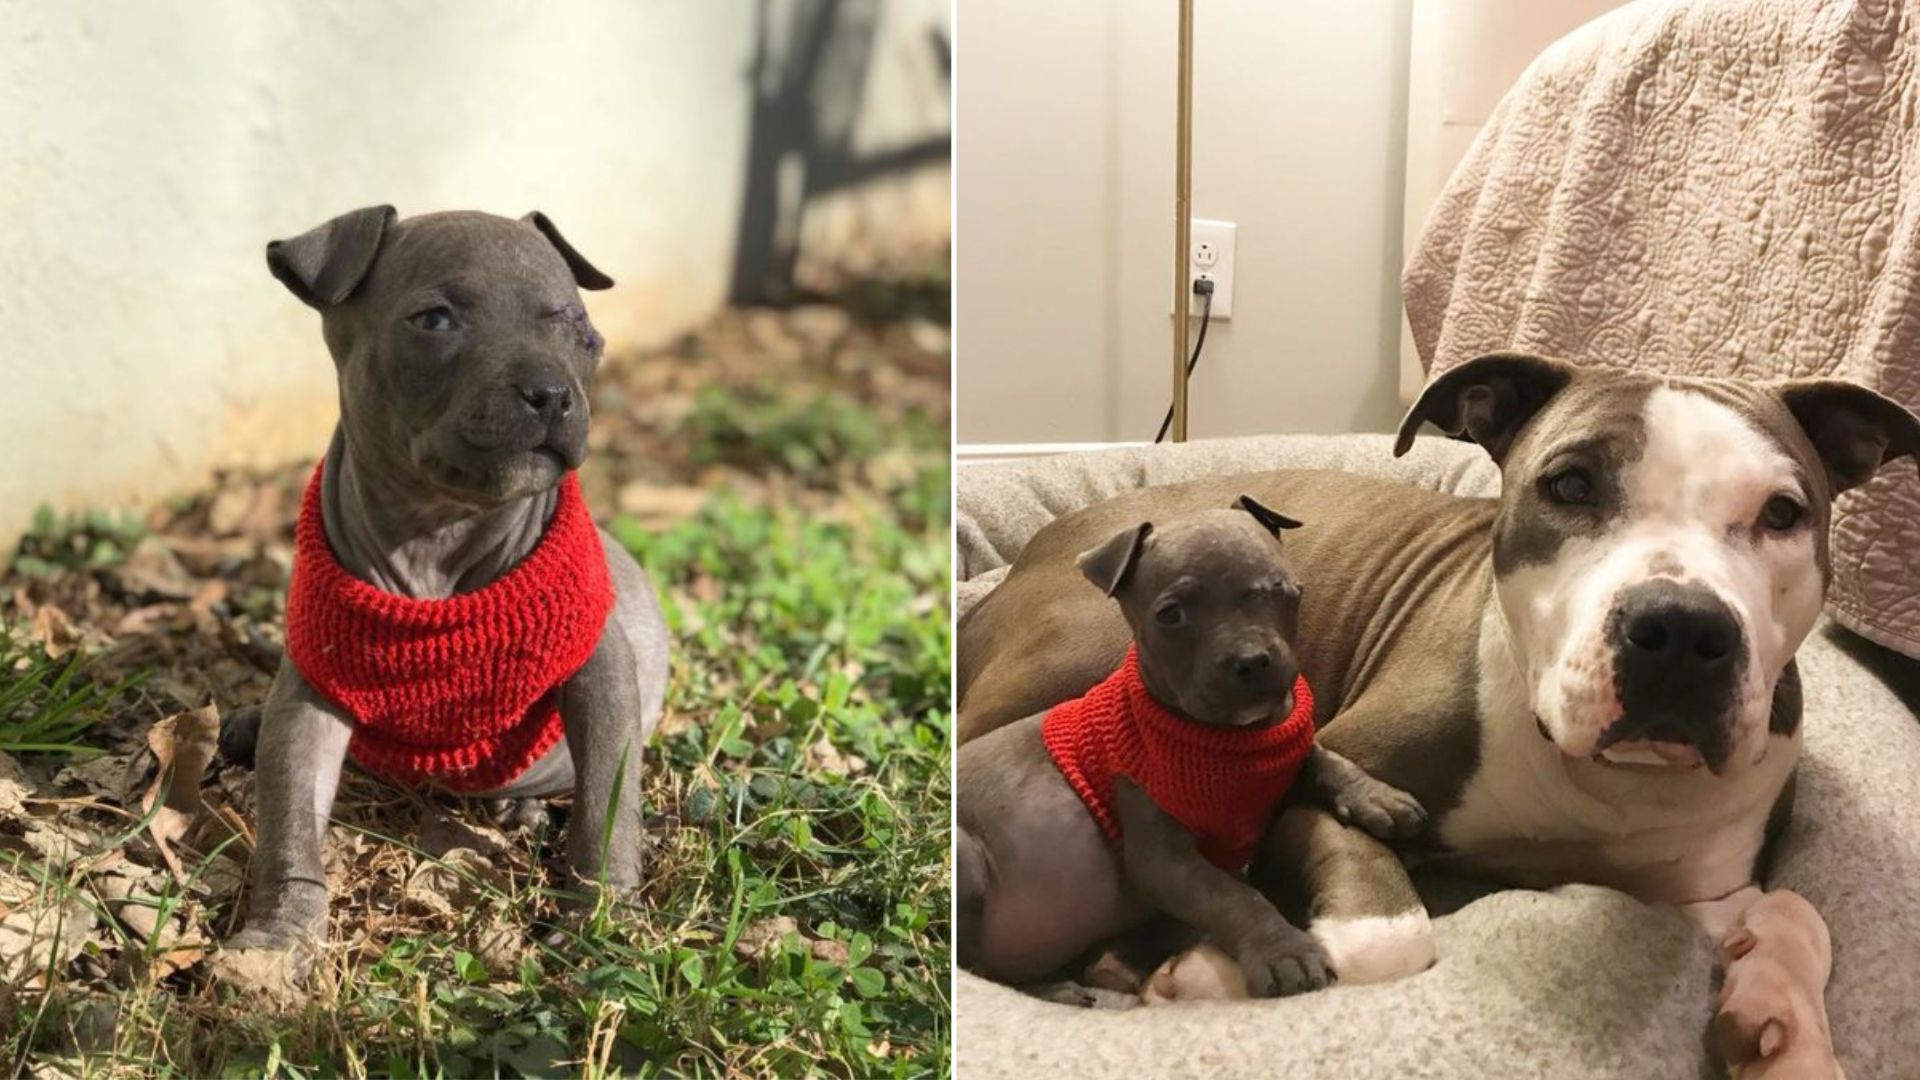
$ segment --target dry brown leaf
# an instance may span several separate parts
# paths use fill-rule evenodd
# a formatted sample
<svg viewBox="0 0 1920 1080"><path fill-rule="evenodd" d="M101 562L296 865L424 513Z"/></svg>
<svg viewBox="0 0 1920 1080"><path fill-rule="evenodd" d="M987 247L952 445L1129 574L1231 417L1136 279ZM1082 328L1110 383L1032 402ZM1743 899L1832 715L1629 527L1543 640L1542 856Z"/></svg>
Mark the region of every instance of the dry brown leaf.
<svg viewBox="0 0 1920 1080"><path fill-rule="evenodd" d="M224 581L217 579L210 579L200 584L189 601L188 608L197 616L206 616L211 614L213 607L225 601L230 594L230 586Z"/></svg>
<svg viewBox="0 0 1920 1080"><path fill-rule="evenodd" d="M491 975L509 976L531 950L523 928L510 922L502 921L489 926L480 933L473 949L473 954Z"/></svg>
<svg viewBox="0 0 1920 1080"><path fill-rule="evenodd" d="M765 959L777 954L781 943L788 933L798 934L799 928L796 920L788 916L777 916L752 922L743 927L734 945L735 953L744 959Z"/></svg>
<svg viewBox="0 0 1920 1080"><path fill-rule="evenodd" d="M35 791L35 785L22 766L10 755L0 751L0 819L12 818L24 813L24 800L32 797Z"/></svg>
<svg viewBox="0 0 1920 1080"><path fill-rule="evenodd" d="M199 889L203 890L207 902L218 905L230 900L246 883L246 873L238 861L224 854L212 857L199 868L197 882Z"/></svg>
<svg viewBox="0 0 1920 1080"><path fill-rule="evenodd" d="M213 957L212 971L214 982L231 987L250 999L262 999L268 1003L284 1006L297 1003L307 997L301 971L311 961L301 947L290 949L222 949Z"/></svg>
<svg viewBox="0 0 1920 1080"><path fill-rule="evenodd" d="M160 770L142 803L143 814L158 805L148 829L175 879L184 884L189 876L172 848L183 837L202 805L200 789L204 774L218 749L219 713L215 705L165 718L153 725L146 737Z"/></svg>
<svg viewBox="0 0 1920 1080"><path fill-rule="evenodd" d="M28 630L30 639L39 644L48 657L56 660L73 651L81 641L81 632L67 612L61 608L49 603L39 607L32 617Z"/></svg>
<svg viewBox="0 0 1920 1080"><path fill-rule="evenodd" d="M114 625L113 632L116 636L147 634L163 628L178 609L174 603L159 603L131 609Z"/></svg>
<svg viewBox="0 0 1920 1080"><path fill-rule="evenodd" d="M804 932L794 918L782 915L754 921L744 927L735 942L734 951L740 958L764 960L777 955L787 934L793 933L815 958L826 962L845 965L849 958L848 948L843 942L811 937Z"/></svg>
<svg viewBox="0 0 1920 1080"><path fill-rule="evenodd" d="M868 763L858 755L844 754L826 739L822 738L808 748L808 759L813 768L841 776L857 775L867 769Z"/></svg>
<svg viewBox="0 0 1920 1080"><path fill-rule="evenodd" d="M448 852L440 860L422 862L409 874L402 892L403 902L432 914L449 915L472 907L486 899L486 886L504 890L506 882L492 861L472 849L459 848Z"/></svg>
<svg viewBox="0 0 1920 1080"><path fill-rule="evenodd" d="M19 842L51 866L64 866L99 850L104 839L99 832L78 819L78 815L60 814L50 817L26 817Z"/></svg>
<svg viewBox="0 0 1920 1080"><path fill-rule="evenodd" d="M491 858L503 857L512 847L501 830L463 820L453 815L447 808L434 804L429 807L421 824L417 845L424 854L437 858L447 856L456 850L467 849Z"/></svg>
<svg viewBox="0 0 1920 1080"><path fill-rule="evenodd" d="M134 893L113 906L114 915L132 933L134 941L123 957L127 973L147 981L157 980L197 963L206 955L210 943L199 934L187 930L184 914L177 909L163 922L159 906L160 898L149 893Z"/></svg>
<svg viewBox="0 0 1920 1080"><path fill-rule="evenodd" d="M706 502L709 494L706 488L686 485L658 485L640 481L633 481L620 486L615 498L616 506L623 513L632 515L644 525L675 522L693 517Z"/></svg>
<svg viewBox="0 0 1920 1080"><path fill-rule="evenodd" d="M129 802L135 778L132 761L126 753L110 753L72 764L61 769L54 778L55 787L69 790L76 785L91 794L108 798L123 806Z"/></svg>
<svg viewBox="0 0 1920 1080"><path fill-rule="evenodd" d="M10 879L0 881L0 982L20 980L33 987L43 984L41 974L49 968L63 969L93 936L98 926L91 908L74 895L56 900L55 891L37 883Z"/></svg>
<svg viewBox="0 0 1920 1080"><path fill-rule="evenodd" d="M244 483L227 485L215 495L209 504L207 522L208 529L216 536L229 536L237 534L245 527L253 511L258 495L258 489L252 485Z"/></svg>
<svg viewBox="0 0 1920 1080"><path fill-rule="evenodd" d="M112 575L122 592L133 598L185 600L193 596L197 583L165 542L156 536L149 535L140 540L124 562L112 570Z"/></svg>

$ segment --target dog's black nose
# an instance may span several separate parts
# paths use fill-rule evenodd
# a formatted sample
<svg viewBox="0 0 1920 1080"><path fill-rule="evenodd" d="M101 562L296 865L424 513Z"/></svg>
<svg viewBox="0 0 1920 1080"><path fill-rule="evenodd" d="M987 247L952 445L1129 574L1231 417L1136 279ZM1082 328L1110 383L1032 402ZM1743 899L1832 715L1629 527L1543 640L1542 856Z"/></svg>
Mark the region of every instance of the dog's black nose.
<svg viewBox="0 0 1920 1080"><path fill-rule="evenodd" d="M1235 674L1243 678L1253 678L1271 668L1273 661L1271 653L1265 650L1256 650L1234 656L1231 660L1231 666Z"/></svg>
<svg viewBox="0 0 1920 1080"><path fill-rule="evenodd" d="M1730 752L1732 712L1738 697L1744 665L1743 635L1738 619L1723 599L1704 586L1660 580L1634 586L1621 593L1611 614L1609 631L1614 655L1614 687L1622 708L1622 718L1605 734L1604 743L1641 739L1693 745L1716 773L1725 763Z"/></svg>
<svg viewBox="0 0 1920 1080"><path fill-rule="evenodd" d="M550 422L569 414L573 407L573 393L570 385L560 380L540 380L519 385L515 388L522 400L544 419Z"/></svg>
<svg viewBox="0 0 1920 1080"><path fill-rule="evenodd" d="M1731 664L1741 633L1736 619L1725 603L1707 589L1657 582L1628 591L1619 604L1616 628L1619 648L1638 662L1707 675Z"/></svg>

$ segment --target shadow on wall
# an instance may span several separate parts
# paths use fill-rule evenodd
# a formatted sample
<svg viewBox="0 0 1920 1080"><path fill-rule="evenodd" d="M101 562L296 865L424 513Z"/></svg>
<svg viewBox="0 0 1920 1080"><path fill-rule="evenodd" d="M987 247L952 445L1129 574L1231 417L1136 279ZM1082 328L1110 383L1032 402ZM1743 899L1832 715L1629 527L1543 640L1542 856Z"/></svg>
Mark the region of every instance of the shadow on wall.
<svg viewBox="0 0 1920 1080"><path fill-rule="evenodd" d="M798 281L802 224L808 209L835 192L950 159L952 138L946 131L882 150L862 152L855 138L880 26L880 0L804 0L782 5L787 15L784 27L778 26L772 0L759 0L756 10L754 54L748 73L751 106L742 201L728 299L735 304L784 304L794 302L804 292ZM951 52L947 32L932 26L922 42L946 97L951 83Z"/></svg>

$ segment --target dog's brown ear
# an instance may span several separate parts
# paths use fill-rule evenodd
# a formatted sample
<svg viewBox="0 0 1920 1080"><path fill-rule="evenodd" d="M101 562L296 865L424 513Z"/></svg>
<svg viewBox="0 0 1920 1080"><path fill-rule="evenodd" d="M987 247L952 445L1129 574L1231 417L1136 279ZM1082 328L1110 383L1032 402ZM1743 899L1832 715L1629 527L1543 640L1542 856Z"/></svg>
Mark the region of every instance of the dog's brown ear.
<svg viewBox="0 0 1920 1080"><path fill-rule="evenodd" d="M1920 460L1920 418L1892 399L1859 385L1837 379L1805 379L1775 384L1779 395L1808 436L1826 466L1835 495L1868 481L1882 465L1902 456Z"/></svg>
<svg viewBox="0 0 1920 1080"><path fill-rule="evenodd" d="M1570 383L1579 369L1565 362L1526 354L1498 353L1479 357L1448 370L1430 382L1401 422L1393 451L1395 458L1407 453L1422 422L1430 422L1450 435L1465 435L1482 446L1496 462L1501 462L1518 431L1557 393Z"/></svg>
<svg viewBox="0 0 1920 1080"><path fill-rule="evenodd" d="M1076 561L1083 574L1109 597L1113 596L1123 584L1138 560L1146 540L1153 528L1151 523L1145 522L1120 532L1101 544L1080 554Z"/></svg>
<svg viewBox="0 0 1920 1080"><path fill-rule="evenodd" d="M1277 537L1282 531L1301 527L1302 523L1279 513L1265 506L1250 496L1243 494L1236 499L1234 508L1243 510L1249 514L1264 528Z"/></svg>
<svg viewBox="0 0 1920 1080"><path fill-rule="evenodd" d="M269 242L265 253L269 271L303 302L317 309L339 304L351 295L369 271L388 227L397 216L394 207L384 205L353 210L296 237Z"/></svg>
<svg viewBox="0 0 1920 1080"><path fill-rule="evenodd" d="M613 286L613 280L595 267L571 245L546 215L538 210L527 213L521 220L531 225L543 235L560 254L572 273L577 286L590 291L604 290Z"/></svg>

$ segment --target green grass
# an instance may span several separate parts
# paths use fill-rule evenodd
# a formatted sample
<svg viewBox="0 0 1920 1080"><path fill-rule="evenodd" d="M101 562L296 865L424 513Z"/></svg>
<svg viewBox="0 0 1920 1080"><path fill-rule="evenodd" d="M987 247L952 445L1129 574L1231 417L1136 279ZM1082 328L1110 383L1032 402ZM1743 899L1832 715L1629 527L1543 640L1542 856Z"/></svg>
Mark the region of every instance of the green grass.
<svg viewBox="0 0 1920 1080"><path fill-rule="evenodd" d="M77 861L53 864L8 845L0 821L0 871L94 914L101 925L77 962L117 969L105 982L45 969L51 992L0 986L0 1068L42 1062L81 1075L197 1076L774 1075L917 1076L948 1074L948 471L942 452L918 454L908 475L807 511L716 496L695 519L654 531L618 519L609 526L650 572L676 636L668 718L646 761L651 838L645 895L636 910L557 918L549 885L560 837L520 860L442 863L460 898L441 916L394 915L382 876L404 876L434 861L411 855L406 821L362 816L347 823L380 844L345 888L334 888L330 942L313 1000L281 1011L208 982L203 963L154 981L119 971L151 962L157 950L127 938ZM66 748L84 739L87 719L128 686L91 686L76 668L44 661L0 668L0 714L34 718L20 740ZM880 434L831 405L769 422L780 436L755 435L795 473L826 467L777 445L802 438L854 458L883 451ZM205 885L218 854L242 855L231 834L189 865L192 882L164 881L153 904L218 937L237 913ZM50 533L37 558L84 567L95 532L77 542ZM800 930L758 954L736 948L741 936L784 916ZM123 815L108 845L143 843L138 815ZM503 934L523 947L504 962L485 945ZM396 872L382 857L412 859Z"/></svg>
<svg viewBox="0 0 1920 1080"><path fill-rule="evenodd" d="M781 395L766 389L747 389L710 385L698 392L684 429L695 463L779 468L818 486L834 482L836 464L871 459L885 449L902 447L919 451L946 446L946 431L919 414L909 414L903 422L889 423L849 397L830 391L801 396Z"/></svg>
<svg viewBox="0 0 1920 1080"><path fill-rule="evenodd" d="M82 736L100 720L102 706L130 692L140 681L137 675L104 683L88 677L86 659L78 652L53 660L38 646L17 642L0 627L0 750L12 754L55 754L85 757L99 752L82 741Z"/></svg>
<svg viewBox="0 0 1920 1080"><path fill-rule="evenodd" d="M64 515L56 514L50 507L43 505L36 509L32 522L12 563L12 569L28 577L46 577L63 567L107 566L120 561L146 531L137 515L96 510Z"/></svg>

